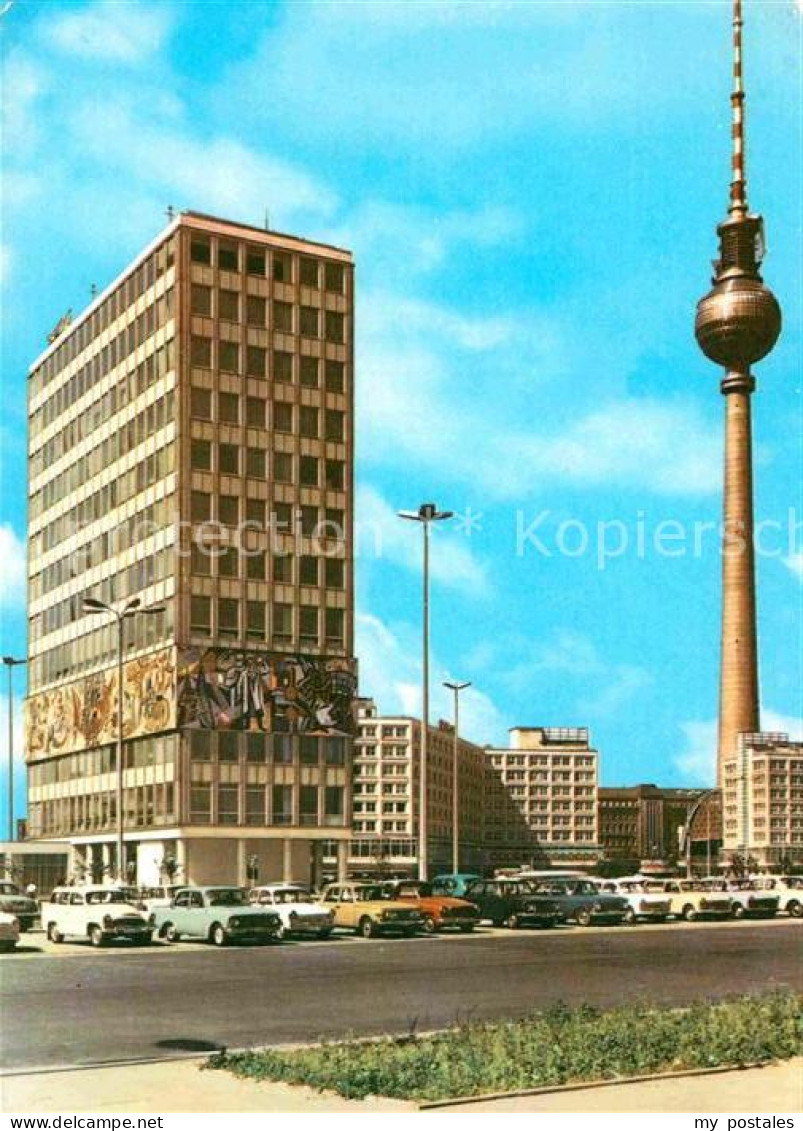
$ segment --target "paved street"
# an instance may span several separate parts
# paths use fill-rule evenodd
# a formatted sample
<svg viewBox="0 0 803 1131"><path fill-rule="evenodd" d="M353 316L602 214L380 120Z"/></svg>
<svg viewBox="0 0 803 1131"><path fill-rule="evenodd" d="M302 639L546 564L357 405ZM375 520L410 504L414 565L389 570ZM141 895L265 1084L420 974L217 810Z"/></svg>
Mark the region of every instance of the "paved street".
<svg viewBox="0 0 803 1131"><path fill-rule="evenodd" d="M26 951L0 960L3 1063L6 1069L79 1065L186 1054L197 1048L309 1041L317 1038L435 1028L461 1019L513 1016L560 1001L606 1005L638 996L669 1004L777 985L803 987L800 923L782 919L773 921L632 928L565 929L549 932L483 932L475 936L366 941L346 937L328 942L217 950L203 945L93 951L86 947L59 948L56 956L40 934L25 936Z"/></svg>

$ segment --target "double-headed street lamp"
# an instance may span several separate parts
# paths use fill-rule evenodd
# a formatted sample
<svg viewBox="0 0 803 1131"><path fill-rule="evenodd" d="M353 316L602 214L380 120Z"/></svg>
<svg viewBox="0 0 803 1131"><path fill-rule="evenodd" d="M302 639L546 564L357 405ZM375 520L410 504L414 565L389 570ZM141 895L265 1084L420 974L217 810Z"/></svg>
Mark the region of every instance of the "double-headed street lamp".
<svg viewBox="0 0 803 1131"><path fill-rule="evenodd" d="M164 606L155 606L142 609L140 598L133 598L120 610L96 598L86 597L83 602L84 613L93 614L107 614L116 618L117 624L117 728L116 755L116 793L117 827L116 870L118 881L125 881L124 857L123 769L123 696L124 628L125 621L139 614L148 615L158 614L164 611Z"/></svg>
<svg viewBox="0 0 803 1131"><path fill-rule="evenodd" d="M14 838L14 727L13 719L14 711L13 686L13 670L15 666L23 665L28 661L24 658L15 658L11 656L5 656L1 658L8 671L8 840L13 842Z"/></svg>
<svg viewBox="0 0 803 1131"><path fill-rule="evenodd" d="M459 764L458 760L459 748L459 693L471 686L471 681L455 682L445 681L444 686L452 691L454 695L453 771L452 787L452 870L455 875L459 873Z"/></svg>
<svg viewBox="0 0 803 1131"><path fill-rule="evenodd" d="M427 806L428 733L429 715L429 539L430 525L434 522L446 520L454 516L452 511L439 511L434 503L422 503L417 512L399 511L399 517L420 523L423 531L423 664L422 687L422 730L419 775L419 843L418 847L419 865L419 878L426 882L428 873L427 851L428 847Z"/></svg>

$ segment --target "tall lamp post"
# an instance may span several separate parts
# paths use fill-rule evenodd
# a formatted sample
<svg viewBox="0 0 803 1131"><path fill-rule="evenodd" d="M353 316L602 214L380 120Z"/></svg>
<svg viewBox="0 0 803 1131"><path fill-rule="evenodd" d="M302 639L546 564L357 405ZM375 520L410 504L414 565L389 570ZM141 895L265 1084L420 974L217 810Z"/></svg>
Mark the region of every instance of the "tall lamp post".
<svg viewBox="0 0 803 1131"><path fill-rule="evenodd" d="M419 835L418 839L419 879L426 882L428 874L427 853L428 849L427 792L429 701L429 545L430 525L434 522L446 520L454 516L452 511L439 511L435 503L422 503L417 512L399 511L399 517L420 523L423 532L423 648L422 703L422 730L420 759L419 804Z"/></svg>
<svg viewBox="0 0 803 1131"><path fill-rule="evenodd" d="M454 718L452 792L452 870L455 875L460 872L459 863L459 765L458 761L459 743L459 693L471 686L471 681L459 682L444 681L444 686L452 691L454 696Z"/></svg>
<svg viewBox="0 0 803 1131"><path fill-rule="evenodd" d="M8 823L8 841L14 841L14 835L14 728L13 719L14 711L13 688L13 673L14 667L23 665L28 661L24 658L15 658L11 656L5 656L1 659L8 671Z"/></svg>
<svg viewBox="0 0 803 1131"><path fill-rule="evenodd" d="M83 603L84 612L91 614L106 614L116 618L117 626L117 711L116 764L116 805L117 813L116 854L116 871L118 881L125 881L124 864L123 761L123 693L124 629L125 621L139 615L154 615L164 611L164 606L155 606L142 609L140 598L134 598L119 609L96 598L86 596Z"/></svg>

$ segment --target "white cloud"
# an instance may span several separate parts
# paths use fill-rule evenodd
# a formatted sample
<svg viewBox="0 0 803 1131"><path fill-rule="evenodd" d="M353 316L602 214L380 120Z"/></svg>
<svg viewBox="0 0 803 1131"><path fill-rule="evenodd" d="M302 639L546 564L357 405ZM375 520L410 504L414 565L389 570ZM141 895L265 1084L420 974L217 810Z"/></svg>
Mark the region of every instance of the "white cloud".
<svg viewBox="0 0 803 1131"><path fill-rule="evenodd" d="M3 523L0 527L0 561L2 565L0 572L0 608L24 610L26 582L26 550L24 542L18 537L10 525Z"/></svg>
<svg viewBox="0 0 803 1131"><path fill-rule="evenodd" d="M684 736L685 746L673 760L674 765L682 773L684 784L691 786L712 786L716 783L718 723L716 719L686 721L679 726ZM803 741L803 718L785 715L762 707L761 714L761 728L763 732L785 733L794 741Z"/></svg>
<svg viewBox="0 0 803 1131"><path fill-rule="evenodd" d="M160 50L171 29L172 17L168 7L137 3L128 3L117 0L96 0L96 2L78 10L44 17L41 23L41 36L50 46L63 53L81 58L116 64L136 64Z"/></svg>
<svg viewBox="0 0 803 1131"><path fill-rule="evenodd" d="M396 626L392 629L378 617L370 613L361 613L356 618L357 653L360 658L360 692L375 699L381 712L388 714L396 712L420 718L422 669L419 631L407 625ZM480 744L500 744L506 741L506 725L498 709L489 697L477 688L472 687L460 694L460 733L470 741ZM451 673L433 652L431 660L430 722L453 719L453 694L442 685L445 680L465 679L465 672Z"/></svg>
<svg viewBox="0 0 803 1131"><path fill-rule="evenodd" d="M372 487L364 486L357 491L355 530L356 553L361 564L375 560L389 560L417 574L421 573L421 533L418 527L399 518L397 512L383 496ZM432 528L431 575L434 581L444 586L469 592L475 596L488 595L489 581L485 567L477 561L466 545L459 541L464 535L445 525L445 530L434 523ZM409 501L400 501L399 509L409 509Z"/></svg>

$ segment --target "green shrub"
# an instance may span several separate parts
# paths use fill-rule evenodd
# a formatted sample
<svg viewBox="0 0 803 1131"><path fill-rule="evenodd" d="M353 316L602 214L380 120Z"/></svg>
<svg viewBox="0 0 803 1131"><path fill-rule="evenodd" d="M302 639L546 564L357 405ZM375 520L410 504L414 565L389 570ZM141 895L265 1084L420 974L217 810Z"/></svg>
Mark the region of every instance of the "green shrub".
<svg viewBox="0 0 803 1131"><path fill-rule="evenodd" d="M793 1057L803 1051L800 998L791 992L777 992L716 1002L702 1002L685 1009L657 1008L644 1003L602 1011L583 1006L572 1010L562 1006L513 1021L464 1024L439 1035L324 1044L293 1051L269 1051L216 1055L206 1067L228 1070L241 1077L308 1085L353 1099L373 1095L416 1100L434 1100L584 1081L604 1080L664 1071L734 1065Z"/></svg>

